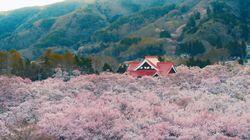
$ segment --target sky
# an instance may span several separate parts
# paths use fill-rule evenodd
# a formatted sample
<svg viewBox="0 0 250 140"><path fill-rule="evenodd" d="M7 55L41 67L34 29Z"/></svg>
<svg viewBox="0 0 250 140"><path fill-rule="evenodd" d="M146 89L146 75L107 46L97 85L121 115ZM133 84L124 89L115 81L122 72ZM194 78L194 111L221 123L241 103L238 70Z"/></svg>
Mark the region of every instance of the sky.
<svg viewBox="0 0 250 140"><path fill-rule="evenodd" d="M64 0L0 0L0 11L7 11L21 8L25 7L36 6L41 6L50 4L62 1Z"/></svg>

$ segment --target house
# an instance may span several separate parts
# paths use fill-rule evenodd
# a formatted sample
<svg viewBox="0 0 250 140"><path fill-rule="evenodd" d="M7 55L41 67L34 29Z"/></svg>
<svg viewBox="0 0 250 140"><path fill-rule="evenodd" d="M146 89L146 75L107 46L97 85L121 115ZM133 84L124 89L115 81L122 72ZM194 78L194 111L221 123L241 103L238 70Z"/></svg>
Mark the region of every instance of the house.
<svg viewBox="0 0 250 140"><path fill-rule="evenodd" d="M136 77L149 76L167 76L167 75L172 73L176 73L176 68L175 68L173 63L171 62L160 62L156 56L146 56L144 60L142 62L136 61L132 61L128 63L128 66L127 73L131 75Z"/></svg>

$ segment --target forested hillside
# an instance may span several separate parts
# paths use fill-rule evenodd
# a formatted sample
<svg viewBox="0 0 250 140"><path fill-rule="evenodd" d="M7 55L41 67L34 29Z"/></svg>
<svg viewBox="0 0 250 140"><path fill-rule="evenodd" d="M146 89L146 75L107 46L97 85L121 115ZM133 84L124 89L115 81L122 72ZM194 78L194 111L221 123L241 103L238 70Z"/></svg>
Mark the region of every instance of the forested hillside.
<svg viewBox="0 0 250 140"><path fill-rule="evenodd" d="M140 58L146 55L154 55L175 57L185 53L197 61L209 61L213 62L226 60L236 57L241 58L242 60L246 58L246 45L250 40L249 27L250 29L250 22L249 12L250 2L245 0L146 0L117 0L113 1L105 0L89 1L70 0L63 2L43 7L26 8L13 11L0 13L0 50L10 50L15 49L22 53L25 58L33 59L43 54L49 48L53 48L54 51L60 53L70 50L83 56L98 55L111 57L120 62Z"/></svg>

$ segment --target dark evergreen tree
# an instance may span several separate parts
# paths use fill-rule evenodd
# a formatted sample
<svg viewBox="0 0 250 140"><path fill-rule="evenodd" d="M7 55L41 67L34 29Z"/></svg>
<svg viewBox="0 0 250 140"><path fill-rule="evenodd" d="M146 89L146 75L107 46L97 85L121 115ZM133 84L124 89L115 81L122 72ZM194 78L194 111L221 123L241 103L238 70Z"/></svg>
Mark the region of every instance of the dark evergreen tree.
<svg viewBox="0 0 250 140"><path fill-rule="evenodd" d="M165 30L161 32L160 33L160 38L171 38L171 34L166 30Z"/></svg>
<svg viewBox="0 0 250 140"><path fill-rule="evenodd" d="M0 74L6 74L7 73L8 63L8 52L1 52L0 50Z"/></svg>
<svg viewBox="0 0 250 140"><path fill-rule="evenodd" d="M191 16L188 21L186 27L189 28L195 27L196 25L195 17L193 16Z"/></svg>
<svg viewBox="0 0 250 140"><path fill-rule="evenodd" d="M124 64L120 64L119 69L118 67L117 73L120 73L121 74L126 72L127 70L127 66Z"/></svg>
<svg viewBox="0 0 250 140"><path fill-rule="evenodd" d="M192 56L186 63L186 65L190 67L197 66L201 68L203 68L207 66L207 65L211 65L211 63L209 59L208 59L205 61L199 60L201 59L197 59L195 60Z"/></svg>
<svg viewBox="0 0 250 140"><path fill-rule="evenodd" d="M76 63L76 64L79 68L81 72L85 73L90 74L94 73L94 71L92 67L92 63L90 58L88 58L80 57L76 55L75 57Z"/></svg>
<svg viewBox="0 0 250 140"><path fill-rule="evenodd" d="M18 76L23 76L24 68L24 62L22 57L20 53L15 50L11 50L9 53L10 65L11 69L11 73Z"/></svg>
<svg viewBox="0 0 250 140"><path fill-rule="evenodd" d="M109 72L113 72L112 68L111 67L108 63L105 63L103 67L103 71Z"/></svg>
<svg viewBox="0 0 250 140"><path fill-rule="evenodd" d="M208 6L206 10L207 12L208 17L210 17L212 12L210 8L210 6Z"/></svg>
<svg viewBox="0 0 250 140"><path fill-rule="evenodd" d="M194 13L194 16L196 20L200 19L201 17L200 11L199 13L198 11Z"/></svg>
<svg viewBox="0 0 250 140"><path fill-rule="evenodd" d="M226 48L229 50L230 56L235 57L239 57L243 59L245 58L247 54L246 49L246 43L244 42L238 43L240 42L234 41L226 45Z"/></svg>
<svg viewBox="0 0 250 140"><path fill-rule="evenodd" d="M164 62L165 60L163 57L159 56L158 59L160 62Z"/></svg>
<svg viewBox="0 0 250 140"><path fill-rule="evenodd" d="M177 53L181 54L184 53L188 54L192 56L196 56L196 55L204 53L206 51L204 46L200 41L194 40L196 41L191 41L181 44L180 45L177 49Z"/></svg>

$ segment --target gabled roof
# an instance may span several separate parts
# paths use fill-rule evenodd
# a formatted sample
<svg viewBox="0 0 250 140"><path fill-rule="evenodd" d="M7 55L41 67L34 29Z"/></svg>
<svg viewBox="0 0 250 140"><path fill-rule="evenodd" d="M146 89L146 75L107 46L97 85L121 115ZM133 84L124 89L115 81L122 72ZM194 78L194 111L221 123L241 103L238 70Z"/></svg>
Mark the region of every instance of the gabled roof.
<svg viewBox="0 0 250 140"><path fill-rule="evenodd" d="M157 67L157 63L161 61L158 60L158 57L154 56L145 56L145 59L149 61L147 62L149 62L156 67Z"/></svg>
<svg viewBox="0 0 250 140"><path fill-rule="evenodd" d="M146 56L143 62L134 61L130 62L129 61L128 73L129 71L131 75L136 76L146 76L144 75L152 76L156 74L161 75L168 75L171 71L173 69L175 73L176 71L176 70L173 63L171 62L160 62L157 57L153 56ZM139 68L145 63L147 63L153 67L155 69L149 70L141 70L137 68Z"/></svg>
<svg viewBox="0 0 250 140"><path fill-rule="evenodd" d="M136 67L142 62L134 61L133 62L129 62L128 72L129 71L134 71L132 70L136 69Z"/></svg>
<svg viewBox="0 0 250 140"><path fill-rule="evenodd" d="M174 64L171 62L158 62L157 65L159 69L159 71L169 68L171 68Z"/></svg>
<svg viewBox="0 0 250 140"><path fill-rule="evenodd" d="M138 70L144 63L147 63L156 70L157 70L157 64L152 63L152 62L147 59L143 59L145 60L139 64L134 70Z"/></svg>
<svg viewBox="0 0 250 140"><path fill-rule="evenodd" d="M161 62L157 63L157 64L159 71L159 73L163 74L161 75L166 75L170 73L168 72L170 72L173 67L174 69L174 64L171 62ZM176 71L175 68L174 70Z"/></svg>
<svg viewBox="0 0 250 140"><path fill-rule="evenodd" d="M130 71L130 74L133 76L152 76L153 75L158 71L154 70L139 70L135 71Z"/></svg>

